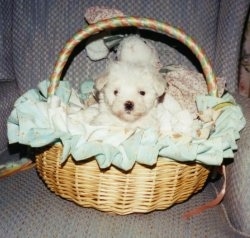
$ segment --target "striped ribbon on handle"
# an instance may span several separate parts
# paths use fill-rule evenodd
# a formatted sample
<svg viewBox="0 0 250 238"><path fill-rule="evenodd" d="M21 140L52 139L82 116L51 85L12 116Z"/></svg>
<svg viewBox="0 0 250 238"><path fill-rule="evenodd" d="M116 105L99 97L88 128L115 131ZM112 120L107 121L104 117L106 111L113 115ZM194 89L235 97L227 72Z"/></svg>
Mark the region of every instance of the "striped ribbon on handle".
<svg viewBox="0 0 250 238"><path fill-rule="evenodd" d="M69 40L67 42L64 47L61 51L50 78L50 84L48 88L48 95L54 95L57 87L58 87L61 75L65 65L69 57L76 45L77 45L83 40L87 38L92 35L96 34L102 31L119 27L128 27L133 26L138 28L151 29L151 30L163 33L179 41L188 47L193 53L199 61L201 65L207 84L209 94L213 96L217 96L218 92L216 78L209 61L204 52L190 36L186 35L183 31L179 29L162 22L152 19L147 18L131 17L117 17L109 19L100 21L94 24L92 24L84 28L79 31Z"/></svg>

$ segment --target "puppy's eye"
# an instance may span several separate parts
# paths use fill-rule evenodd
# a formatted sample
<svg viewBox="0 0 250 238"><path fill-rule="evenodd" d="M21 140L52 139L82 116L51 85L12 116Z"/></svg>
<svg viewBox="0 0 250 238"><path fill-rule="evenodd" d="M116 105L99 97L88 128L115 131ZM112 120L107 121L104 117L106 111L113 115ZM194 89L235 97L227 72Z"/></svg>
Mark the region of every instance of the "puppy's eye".
<svg viewBox="0 0 250 238"><path fill-rule="evenodd" d="M139 91L139 94L143 96L147 93L144 91Z"/></svg>
<svg viewBox="0 0 250 238"><path fill-rule="evenodd" d="M118 94L118 90L114 90L114 95L117 95Z"/></svg>

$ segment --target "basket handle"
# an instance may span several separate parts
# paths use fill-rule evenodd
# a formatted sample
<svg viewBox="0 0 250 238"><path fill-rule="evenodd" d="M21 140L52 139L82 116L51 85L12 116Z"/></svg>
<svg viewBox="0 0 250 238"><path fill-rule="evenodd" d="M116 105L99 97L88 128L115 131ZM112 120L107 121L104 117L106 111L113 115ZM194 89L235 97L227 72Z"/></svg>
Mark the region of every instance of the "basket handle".
<svg viewBox="0 0 250 238"><path fill-rule="evenodd" d="M160 32L162 32L171 37L179 41L188 47L198 59L200 63L207 83L208 91L209 95L218 96L218 92L216 78L209 61L204 52L191 37L187 35L181 30L165 23L160 22L156 20L147 18L129 17L117 17L109 19L100 21L94 24L92 24L84 28L79 31L70 39L69 39L60 53L57 61L54 67L54 70L50 78L50 84L48 88L48 96L54 95L57 87L58 87L61 75L64 67L69 57L76 45L82 41L90 36L98 33L104 30L111 29L119 27L127 27L131 26L149 29Z"/></svg>

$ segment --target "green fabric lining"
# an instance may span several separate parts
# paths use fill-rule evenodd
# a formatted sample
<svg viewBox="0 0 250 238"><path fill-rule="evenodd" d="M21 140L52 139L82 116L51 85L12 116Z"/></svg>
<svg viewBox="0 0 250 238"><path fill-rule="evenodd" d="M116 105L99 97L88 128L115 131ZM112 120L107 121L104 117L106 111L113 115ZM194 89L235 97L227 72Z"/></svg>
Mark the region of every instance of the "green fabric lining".
<svg viewBox="0 0 250 238"><path fill-rule="evenodd" d="M183 139L175 139L170 136L159 137L156 131L152 129L131 131L126 133L123 128L100 126L92 126L79 119L79 116L85 108L80 99L86 99L88 94L92 92L93 84L92 80L85 81L81 87L87 89L78 95L67 81L61 81L59 87L55 96L47 98L47 89L49 82L45 80L38 85L38 89L32 89L20 97L16 102L7 122L9 143L19 143L28 145L32 147L42 147L46 145L60 141L63 145L63 151L61 162L64 162L70 154L78 161L85 160L91 157L95 156L100 168L107 168L112 164L124 170L128 170L132 168L136 162L147 165L152 165L156 163L158 156L167 157L177 161L195 161L209 165L221 165L224 159L233 158L233 151L237 149L236 141L240 137L239 133L244 127L246 122L240 107L236 104L234 98L228 93L222 97L218 98L211 96L198 96L196 101L199 112L204 114L216 111L215 107L221 104L221 113L214 123L214 126L208 125L211 127L209 137L205 139L193 137L190 141ZM208 123L203 122L203 127L207 127ZM97 140L90 140L94 138Z"/></svg>

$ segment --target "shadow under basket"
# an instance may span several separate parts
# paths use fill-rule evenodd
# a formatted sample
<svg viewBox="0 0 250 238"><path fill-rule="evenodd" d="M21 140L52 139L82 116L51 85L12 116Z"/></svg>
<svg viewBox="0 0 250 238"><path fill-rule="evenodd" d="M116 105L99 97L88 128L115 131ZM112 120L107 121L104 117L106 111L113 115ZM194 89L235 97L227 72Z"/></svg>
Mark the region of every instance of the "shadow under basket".
<svg viewBox="0 0 250 238"><path fill-rule="evenodd" d="M176 203L180 203L189 198L192 194L197 192L202 189L206 181L210 171L208 167L197 163L180 163L170 159L159 157L157 163L153 166L146 166L136 163L132 170L125 172L120 170L113 166L102 171L94 158L84 162L75 162L70 156L64 165L60 165L60 158L63 148L59 145L54 145L37 154L36 158L37 170L51 191L58 195L79 205L85 207L91 207L103 211L123 215L134 213L147 213L156 210L162 210L167 208Z"/></svg>
<svg viewBox="0 0 250 238"><path fill-rule="evenodd" d="M84 207L91 207L103 211L123 215L133 213L146 213L155 210L162 210L171 206L176 203L180 203L186 200L193 194L202 189L208 177L210 171L209 167L195 162L189 163L182 163L166 158L159 157L157 162L153 167L143 165L136 163L132 169L128 172L122 171L113 166L104 170L100 169L97 162L94 158L81 162L75 162L73 158L69 157L63 165L60 162L63 147L58 145L44 148L36 155L37 170L44 181L51 190L62 197L72 201ZM204 52L191 37L187 36L184 32L165 23L159 22L153 19L130 17L118 17L98 22L80 30L68 41L60 53L53 72L50 79L50 84L48 88L48 95L53 96L60 82L63 70L71 53L75 47L83 40L102 31L122 27L133 27L148 29L166 34L171 37L176 39L188 47L200 62L207 83L209 95L217 96L217 85L215 75L209 62Z"/></svg>

